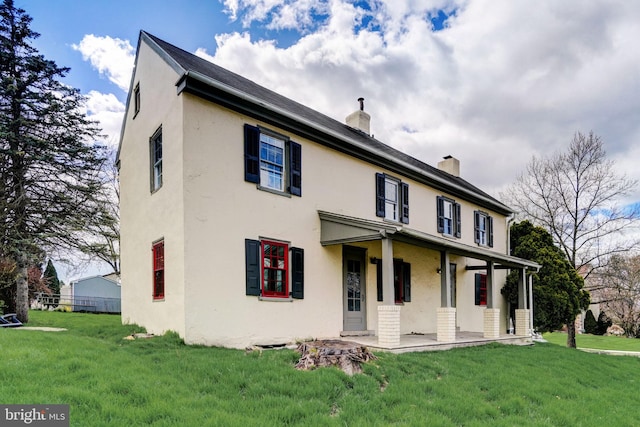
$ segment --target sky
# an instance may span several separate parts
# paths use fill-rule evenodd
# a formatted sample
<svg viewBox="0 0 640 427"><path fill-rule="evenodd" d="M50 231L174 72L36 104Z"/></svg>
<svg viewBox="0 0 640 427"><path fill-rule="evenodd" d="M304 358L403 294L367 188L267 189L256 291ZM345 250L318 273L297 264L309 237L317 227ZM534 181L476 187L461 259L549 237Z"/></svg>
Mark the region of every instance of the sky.
<svg viewBox="0 0 640 427"><path fill-rule="evenodd" d="M145 31L341 121L358 107L357 98L365 97L365 109L371 116L371 131L376 138L434 166L447 154L460 159L462 177L496 197L521 173L533 156L548 156L566 148L576 132L593 132L602 138L609 159L613 160L619 173L640 180L640 86L640 2L623 0L517 0L349 0L15 0L33 19L31 28L42 35L32 43L45 57L71 69L64 81L87 95L89 112L101 125L110 145L117 146L139 33ZM625 198L625 203L640 203L640 188Z"/></svg>

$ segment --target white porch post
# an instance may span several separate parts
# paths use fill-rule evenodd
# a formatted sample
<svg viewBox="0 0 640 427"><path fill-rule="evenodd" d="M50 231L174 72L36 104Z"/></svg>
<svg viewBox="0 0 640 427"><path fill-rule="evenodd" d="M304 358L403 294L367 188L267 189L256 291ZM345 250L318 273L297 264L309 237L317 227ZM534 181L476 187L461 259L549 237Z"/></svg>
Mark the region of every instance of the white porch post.
<svg viewBox="0 0 640 427"><path fill-rule="evenodd" d="M499 338L500 332L499 324L500 318L500 308L493 308L494 302L494 261L487 261L486 278L487 305L484 314L484 338Z"/></svg>
<svg viewBox="0 0 640 427"><path fill-rule="evenodd" d="M534 332L533 319L534 312L533 303L533 288L532 290L533 282L533 275L529 274L528 278L529 298L529 315L531 336L533 336Z"/></svg>
<svg viewBox="0 0 640 427"><path fill-rule="evenodd" d="M515 330L516 335L523 336L527 336L530 334L529 319L529 311L527 308L527 294L526 271L525 267L519 270L518 299L518 309L516 309Z"/></svg>
<svg viewBox="0 0 640 427"><path fill-rule="evenodd" d="M441 261L440 265L441 283L441 306L437 310L437 341L446 342L454 342L456 338L456 308L452 306L451 277L450 270L449 253L446 251L441 251Z"/></svg>
<svg viewBox="0 0 640 427"><path fill-rule="evenodd" d="M400 307L395 304L394 278L393 263L393 243L391 239L387 237L383 237L381 241L382 249L382 276L383 298L383 304L378 306L378 345L381 347L396 347L400 345Z"/></svg>

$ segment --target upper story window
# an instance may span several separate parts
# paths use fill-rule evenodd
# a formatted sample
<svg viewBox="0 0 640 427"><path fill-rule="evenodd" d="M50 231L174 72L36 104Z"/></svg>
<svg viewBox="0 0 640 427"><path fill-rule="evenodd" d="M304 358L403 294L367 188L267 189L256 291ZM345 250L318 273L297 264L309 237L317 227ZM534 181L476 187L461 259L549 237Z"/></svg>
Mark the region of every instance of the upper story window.
<svg viewBox="0 0 640 427"><path fill-rule="evenodd" d="M439 233L449 236L460 238L461 236L461 209L460 204L450 199L438 195L437 200L437 229Z"/></svg>
<svg viewBox="0 0 640 427"><path fill-rule="evenodd" d="M165 294L164 281L164 241L162 240L152 244L153 272L153 299L163 299Z"/></svg>
<svg viewBox="0 0 640 427"><path fill-rule="evenodd" d="M285 154L284 156L285 145L283 140L264 134L260 134L260 184L267 188L279 191L284 191L284 162Z"/></svg>
<svg viewBox="0 0 640 427"><path fill-rule="evenodd" d="M162 128L160 127L150 139L150 158L151 174L150 172L151 180L151 192L157 191L158 189L162 187L162 162L163 158L162 135Z"/></svg>
<svg viewBox="0 0 640 427"><path fill-rule="evenodd" d="M245 124L244 131L245 138L244 145L245 171L245 181L256 183L261 188L294 195L301 196L301 145L275 133L266 131L259 128Z"/></svg>
<svg viewBox="0 0 640 427"><path fill-rule="evenodd" d="M302 248L290 247L287 243L268 240L255 240L245 239L246 281L246 294L265 297L302 299L304 295L303 285L304 279L304 253Z"/></svg>
<svg viewBox="0 0 640 427"><path fill-rule="evenodd" d="M135 86L134 91L134 119L140 110L140 85L139 83Z"/></svg>
<svg viewBox="0 0 640 427"><path fill-rule="evenodd" d="M474 241L478 244L484 246L493 247L493 218L487 214L483 212L479 211L474 211Z"/></svg>
<svg viewBox="0 0 640 427"><path fill-rule="evenodd" d="M409 187L407 183L404 183L397 179L381 173L376 173L376 216L382 217L389 220L409 224Z"/></svg>

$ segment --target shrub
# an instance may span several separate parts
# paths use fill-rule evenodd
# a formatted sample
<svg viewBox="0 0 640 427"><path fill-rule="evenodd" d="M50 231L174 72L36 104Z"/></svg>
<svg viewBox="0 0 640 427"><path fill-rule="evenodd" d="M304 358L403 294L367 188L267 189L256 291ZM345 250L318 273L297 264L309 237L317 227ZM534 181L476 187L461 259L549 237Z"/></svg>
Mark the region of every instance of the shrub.
<svg viewBox="0 0 640 427"><path fill-rule="evenodd" d="M597 334L598 327L598 323L595 318L592 311L589 309L586 313L585 317L584 324L585 333L592 334Z"/></svg>
<svg viewBox="0 0 640 427"><path fill-rule="evenodd" d="M604 335L607 333L607 329L613 324L611 320L604 312L605 311L601 311L598 317L597 324L597 330L595 334L598 335Z"/></svg>

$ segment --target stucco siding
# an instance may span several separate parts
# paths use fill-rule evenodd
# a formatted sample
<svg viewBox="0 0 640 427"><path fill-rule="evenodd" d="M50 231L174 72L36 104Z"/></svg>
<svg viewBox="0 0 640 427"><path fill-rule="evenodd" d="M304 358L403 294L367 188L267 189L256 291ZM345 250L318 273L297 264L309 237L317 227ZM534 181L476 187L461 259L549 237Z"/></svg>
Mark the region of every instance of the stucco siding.
<svg viewBox="0 0 640 427"><path fill-rule="evenodd" d="M337 336L342 329L342 248L338 246L321 247L318 209L371 220L380 220L375 214L375 173L385 170L208 102L189 94L182 94L184 131L184 184L185 340L190 343L239 347L257 343L266 344L289 341L293 338ZM245 295L244 240L262 238L281 240L305 250L305 299L285 302L261 301L258 297ZM259 125L288 137L302 145L302 197L288 196L261 190L244 180L244 140L243 127L245 123ZM436 331L436 310L440 305L439 252L396 243L393 255L412 264L413 301L404 305L401 314L401 333ZM410 185L410 227L436 235L436 195L446 195L400 176L394 175ZM458 262L458 299L463 294L470 304L460 302L459 323L471 330L482 331L482 308L473 305L473 273L464 271L466 260L453 258L452 262ZM377 322L376 279L375 266L367 263L367 325L375 331ZM462 242L473 246L473 212L477 207L458 199L462 206ZM494 216L495 250L504 247L504 217ZM356 245L368 248L369 256L380 256L380 242Z"/></svg>
<svg viewBox="0 0 640 427"><path fill-rule="evenodd" d="M182 163L182 100L176 94L175 83L179 75L173 70L145 44L141 44L132 85L140 85L141 101L139 113L134 118L133 99L127 114L120 154L120 181L121 249L122 317L124 323L137 323L145 326L149 332L160 334L172 329L184 335L183 203ZM152 297L153 280L152 273L152 243L160 239L165 239L165 298L161 301L154 301ZM152 194L150 188L150 156L149 139L162 125L163 163L163 183L161 188Z"/></svg>

